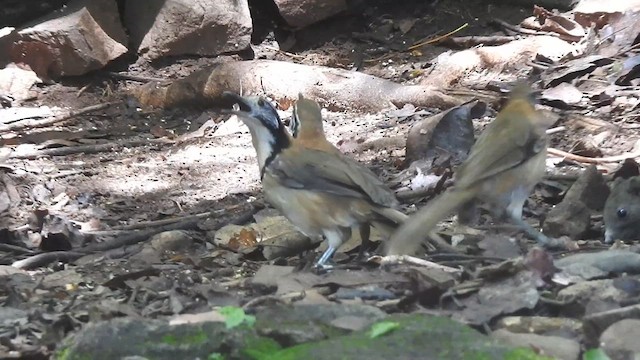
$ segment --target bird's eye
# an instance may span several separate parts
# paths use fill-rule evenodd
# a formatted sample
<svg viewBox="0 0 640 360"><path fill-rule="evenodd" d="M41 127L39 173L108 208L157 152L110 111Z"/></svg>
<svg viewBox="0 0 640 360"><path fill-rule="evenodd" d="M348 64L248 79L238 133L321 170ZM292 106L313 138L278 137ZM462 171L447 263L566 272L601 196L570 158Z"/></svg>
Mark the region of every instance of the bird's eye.
<svg viewBox="0 0 640 360"><path fill-rule="evenodd" d="M625 218L627 215L627 210L623 208L619 208L617 211L617 216L620 218Z"/></svg>
<svg viewBox="0 0 640 360"><path fill-rule="evenodd" d="M259 99L258 101L258 105L261 107L264 106L264 101L263 99Z"/></svg>

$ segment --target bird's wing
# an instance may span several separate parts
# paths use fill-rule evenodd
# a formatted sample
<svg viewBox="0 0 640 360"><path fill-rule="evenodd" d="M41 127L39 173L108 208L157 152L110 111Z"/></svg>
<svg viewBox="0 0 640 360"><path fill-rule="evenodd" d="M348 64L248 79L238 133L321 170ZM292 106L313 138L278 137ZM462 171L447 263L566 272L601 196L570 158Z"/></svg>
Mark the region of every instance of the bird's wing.
<svg viewBox="0 0 640 360"><path fill-rule="evenodd" d="M393 207L398 204L393 192L387 187L382 182L374 173L354 160L339 154L331 154L318 150L297 148L293 154L281 154L272 161L267 170L272 176L276 176L283 185L291 188L304 189L330 193L335 195L361 198L383 206Z"/></svg>
<svg viewBox="0 0 640 360"><path fill-rule="evenodd" d="M521 121L517 119L502 119L503 121L496 119L481 135L462 166L458 170L456 177L456 186L463 188L470 186L521 164L537 153L543 150L546 145L546 139L539 136L528 121ZM505 121L513 121L518 123L505 124Z"/></svg>

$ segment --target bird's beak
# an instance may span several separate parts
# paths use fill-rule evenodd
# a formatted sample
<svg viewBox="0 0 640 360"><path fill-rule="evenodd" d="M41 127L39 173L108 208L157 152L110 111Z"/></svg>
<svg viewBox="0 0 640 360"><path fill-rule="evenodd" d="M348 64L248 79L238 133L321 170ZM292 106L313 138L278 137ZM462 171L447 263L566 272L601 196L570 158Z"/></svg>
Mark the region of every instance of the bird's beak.
<svg viewBox="0 0 640 360"><path fill-rule="evenodd" d="M260 123L264 126L273 127L277 127L277 123L281 121L274 107L264 99L258 96L241 96L232 92L224 91L221 99L231 107L235 104L239 105L239 110L223 110L223 113L234 114L236 115L248 125L251 123Z"/></svg>
<svg viewBox="0 0 640 360"><path fill-rule="evenodd" d="M245 113L251 113L253 109L252 104L246 98L239 95L235 93L229 91L225 91L222 95L222 99L224 103L230 107L236 104L239 105L239 110L228 109L224 109L223 112L228 113L239 115L240 112Z"/></svg>

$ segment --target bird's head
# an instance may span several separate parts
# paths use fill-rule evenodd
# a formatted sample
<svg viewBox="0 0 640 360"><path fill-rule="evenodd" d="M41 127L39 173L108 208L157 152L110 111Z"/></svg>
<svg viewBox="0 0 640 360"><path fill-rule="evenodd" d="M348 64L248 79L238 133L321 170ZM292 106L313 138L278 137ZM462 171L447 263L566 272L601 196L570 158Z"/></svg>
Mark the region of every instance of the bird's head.
<svg viewBox="0 0 640 360"><path fill-rule="evenodd" d="M275 107L263 97L255 96L241 96L232 92L225 91L222 96L223 100L230 105L235 104L239 104L239 110L226 110L225 112L237 115L250 130L253 144L258 156L258 160L261 172L271 159L272 159L285 148L290 147L290 138L279 116Z"/></svg>
<svg viewBox="0 0 640 360"><path fill-rule="evenodd" d="M312 100L304 98L302 94L299 94L299 98L294 105L293 114L289 128L294 138L300 136L303 138L314 138L320 136L324 137L323 121L321 113L321 109L318 103Z"/></svg>

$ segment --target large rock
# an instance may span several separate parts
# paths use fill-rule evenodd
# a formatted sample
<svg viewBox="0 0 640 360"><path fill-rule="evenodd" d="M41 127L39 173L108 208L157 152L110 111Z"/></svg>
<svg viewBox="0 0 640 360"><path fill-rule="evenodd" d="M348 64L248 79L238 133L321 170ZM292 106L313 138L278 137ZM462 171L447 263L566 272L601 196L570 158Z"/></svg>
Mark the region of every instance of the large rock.
<svg viewBox="0 0 640 360"><path fill-rule="evenodd" d="M517 349L486 336L469 327L447 318L418 314L385 316L379 309L363 305L332 304L322 305L262 307L255 314L257 320L254 325L248 324L227 328L224 323L225 315L215 309L209 313L184 315L181 321L154 320L132 317L89 323L83 329L68 337L58 349L58 358L72 359L120 359L124 358L175 359L211 359L215 358L234 359L385 359L403 360L410 359L535 359L533 351L526 349ZM361 329L349 332L345 327L349 323L361 323Z"/></svg>
<svg viewBox="0 0 640 360"><path fill-rule="evenodd" d="M638 336L640 336L640 320L634 319L624 319L615 323L605 330L600 338L600 347L613 359L631 359L636 358L640 352L640 344L638 341Z"/></svg>
<svg viewBox="0 0 640 360"><path fill-rule="evenodd" d="M149 59L155 59L165 56L188 55L217 55L223 53L243 50L249 46L252 29L252 25L247 0L219 0L215 1L199 0L127 0L125 7L125 21L131 37L132 45L138 53Z"/></svg>
<svg viewBox="0 0 640 360"><path fill-rule="evenodd" d="M19 30L17 39L8 50L12 62L28 64L37 75L44 77L74 76L83 74L101 68L109 62L127 52L127 37L121 25L117 7L115 2L111 0L79 0L71 2L59 12L55 12L26 26Z"/></svg>
<svg viewBox="0 0 640 360"><path fill-rule="evenodd" d="M294 27L303 27L330 17L348 9L347 0L274 0L283 19L290 25Z"/></svg>

